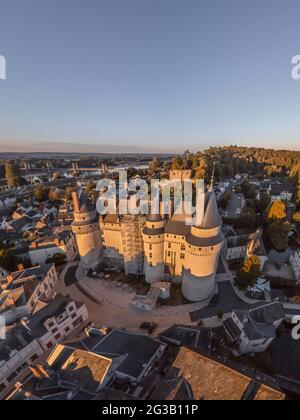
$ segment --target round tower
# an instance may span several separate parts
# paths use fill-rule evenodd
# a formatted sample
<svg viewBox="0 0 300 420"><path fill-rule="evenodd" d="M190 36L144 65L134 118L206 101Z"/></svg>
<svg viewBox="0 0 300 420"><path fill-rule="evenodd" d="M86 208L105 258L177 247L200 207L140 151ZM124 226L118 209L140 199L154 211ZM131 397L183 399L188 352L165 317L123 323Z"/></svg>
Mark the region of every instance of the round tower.
<svg viewBox="0 0 300 420"><path fill-rule="evenodd" d="M82 192L79 197L76 192L72 193L74 205L74 221L72 224L72 230L76 237L79 254L83 264L86 269L94 269L102 260L102 247L101 238L97 214L96 210L84 192Z"/></svg>
<svg viewBox="0 0 300 420"><path fill-rule="evenodd" d="M191 227L191 232L186 237L186 248L185 265L183 275L182 292L185 297L192 302L203 301L210 299L217 289L216 280L216 275L220 252L223 246L224 238L221 228L222 223L219 213L215 193L211 187L205 198L203 212L203 217L200 218L201 224Z"/></svg>
<svg viewBox="0 0 300 420"><path fill-rule="evenodd" d="M143 229L142 233L144 245L144 264L145 278L146 282L151 283L162 281L164 277L164 231L166 222L161 215L153 215L151 214L147 216L145 226Z"/></svg>

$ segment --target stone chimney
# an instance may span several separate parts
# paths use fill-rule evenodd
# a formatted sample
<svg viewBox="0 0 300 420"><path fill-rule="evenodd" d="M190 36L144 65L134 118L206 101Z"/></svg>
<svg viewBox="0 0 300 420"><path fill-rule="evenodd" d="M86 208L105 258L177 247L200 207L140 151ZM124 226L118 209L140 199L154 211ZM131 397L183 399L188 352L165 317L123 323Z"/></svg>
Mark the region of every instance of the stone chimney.
<svg viewBox="0 0 300 420"><path fill-rule="evenodd" d="M29 367L34 376L38 379L46 378L50 378L50 376L48 372L46 370L42 365L37 365L35 366L31 366Z"/></svg>

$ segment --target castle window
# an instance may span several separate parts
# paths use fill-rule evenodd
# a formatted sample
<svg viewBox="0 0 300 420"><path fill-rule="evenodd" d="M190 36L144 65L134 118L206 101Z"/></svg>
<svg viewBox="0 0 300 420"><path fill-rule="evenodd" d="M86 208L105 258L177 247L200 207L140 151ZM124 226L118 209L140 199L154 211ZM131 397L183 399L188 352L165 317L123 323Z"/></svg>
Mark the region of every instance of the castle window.
<svg viewBox="0 0 300 420"><path fill-rule="evenodd" d="M180 258L183 259L185 258L185 254L181 254Z"/></svg>
<svg viewBox="0 0 300 420"><path fill-rule="evenodd" d="M168 253L168 257L170 257L171 256L171 252L169 251Z"/></svg>
<svg viewBox="0 0 300 420"><path fill-rule="evenodd" d="M168 248L171 249L171 243L168 243Z"/></svg>
<svg viewBox="0 0 300 420"><path fill-rule="evenodd" d="M185 251L185 246L183 245L181 245L181 250L184 251Z"/></svg>
<svg viewBox="0 0 300 420"><path fill-rule="evenodd" d="M152 250L152 244L149 244L149 250Z"/></svg>
<svg viewBox="0 0 300 420"><path fill-rule="evenodd" d="M151 254L150 252L149 257L152 258L152 253Z"/></svg>

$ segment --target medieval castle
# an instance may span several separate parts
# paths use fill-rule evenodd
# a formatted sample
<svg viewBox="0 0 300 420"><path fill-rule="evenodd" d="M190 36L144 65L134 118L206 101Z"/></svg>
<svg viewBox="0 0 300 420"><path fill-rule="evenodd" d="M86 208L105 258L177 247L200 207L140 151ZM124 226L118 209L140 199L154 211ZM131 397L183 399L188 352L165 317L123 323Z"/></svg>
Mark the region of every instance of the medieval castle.
<svg viewBox="0 0 300 420"><path fill-rule="evenodd" d="M209 300L216 292L216 273L220 254L224 241L224 237L221 228L222 224L214 191L211 185L207 192L203 191L197 202L198 216L195 223L191 225L186 223L186 215L169 214L168 216L158 214L140 215L128 215L108 214L100 217L84 192L79 195L73 192L74 210L74 221L72 229L77 239L78 248L82 263L86 269L93 269L102 262L109 267L117 267L125 270L126 275L145 275L146 282L152 283L164 280L173 283L181 283L183 297L192 302ZM170 178L184 180L190 177L190 171L175 171L170 173Z"/></svg>

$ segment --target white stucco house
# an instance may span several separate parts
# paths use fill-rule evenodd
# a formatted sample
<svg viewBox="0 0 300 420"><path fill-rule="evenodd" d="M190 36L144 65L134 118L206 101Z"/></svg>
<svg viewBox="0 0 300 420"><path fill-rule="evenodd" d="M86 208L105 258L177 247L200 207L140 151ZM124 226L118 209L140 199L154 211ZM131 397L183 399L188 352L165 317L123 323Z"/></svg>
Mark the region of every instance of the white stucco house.
<svg viewBox="0 0 300 420"><path fill-rule="evenodd" d="M231 316L223 322L224 328L230 345L234 354L238 356L250 353L259 353L265 351L276 337L276 331L279 326L286 316L282 304L276 302L272 302L247 311L236 310L232 312Z"/></svg>

